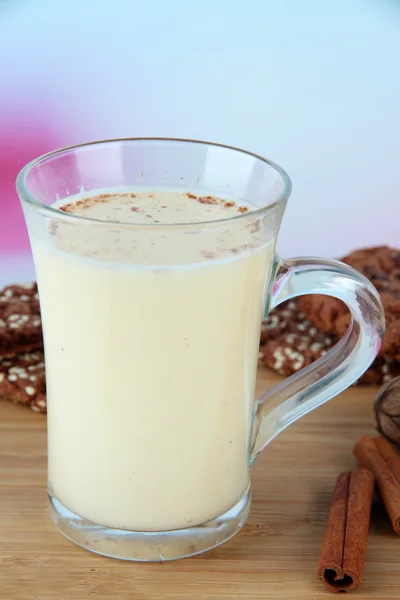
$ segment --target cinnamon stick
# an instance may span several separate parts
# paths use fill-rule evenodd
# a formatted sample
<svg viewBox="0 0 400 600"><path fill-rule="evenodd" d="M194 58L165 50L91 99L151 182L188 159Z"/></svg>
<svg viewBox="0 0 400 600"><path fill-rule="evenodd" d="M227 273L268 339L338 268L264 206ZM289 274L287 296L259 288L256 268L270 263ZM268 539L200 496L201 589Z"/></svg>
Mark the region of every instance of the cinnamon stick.
<svg viewBox="0 0 400 600"><path fill-rule="evenodd" d="M373 439L377 446L380 453L384 459L400 485L400 460L398 455L391 444L384 436L374 437Z"/></svg>
<svg viewBox="0 0 400 600"><path fill-rule="evenodd" d="M333 494L327 526L323 542L317 574L319 579L333 592L349 592L354 590L360 585L363 570L367 541L374 484L373 474L368 470L361 468L351 472L346 472L339 475Z"/></svg>
<svg viewBox="0 0 400 600"><path fill-rule="evenodd" d="M394 472L398 473L398 468L393 466L394 459L384 442L380 439L378 443L371 437L364 435L357 443L354 448L354 454L361 466L366 468L373 472L378 486L379 492L388 514L391 520L394 531L400 535L400 482Z"/></svg>

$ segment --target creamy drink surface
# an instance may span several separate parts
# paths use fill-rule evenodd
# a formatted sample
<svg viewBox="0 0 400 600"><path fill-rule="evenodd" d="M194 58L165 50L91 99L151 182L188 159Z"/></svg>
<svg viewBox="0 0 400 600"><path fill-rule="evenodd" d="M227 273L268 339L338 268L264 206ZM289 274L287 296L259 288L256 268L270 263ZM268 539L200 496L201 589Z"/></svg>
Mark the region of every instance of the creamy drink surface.
<svg viewBox="0 0 400 600"><path fill-rule="evenodd" d="M71 511L93 522L114 528L142 531L159 531L183 528L206 522L224 513L238 501L247 488L250 424L253 406L260 326L274 251L274 240L267 242L257 230L256 217L217 222L252 211L252 207L205 195L157 189L67 198L57 204L63 212L100 221L73 218L49 223L48 241L31 238L40 291L45 341L48 406L49 482L55 496ZM199 223L199 227L170 227L162 224ZM215 221L212 226L201 228L204 221ZM131 224L112 226L109 221Z"/></svg>

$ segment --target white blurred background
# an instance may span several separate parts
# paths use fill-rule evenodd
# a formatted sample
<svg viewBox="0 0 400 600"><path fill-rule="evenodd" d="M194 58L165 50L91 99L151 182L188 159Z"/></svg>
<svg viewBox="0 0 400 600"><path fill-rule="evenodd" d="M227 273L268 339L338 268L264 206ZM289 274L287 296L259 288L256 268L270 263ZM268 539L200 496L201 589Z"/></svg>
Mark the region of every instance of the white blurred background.
<svg viewBox="0 0 400 600"><path fill-rule="evenodd" d="M0 284L33 277L27 238L13 183L19 168L32 157L59 146L108 137L145 136L195 137L239 146L264 155L281 164L291 174L294 189L281 232L278 248L283 255L315 254L339 256L356 247L384 243L400 246L400 2L393 0L190 0L110 0L0 0Z"/></svg>

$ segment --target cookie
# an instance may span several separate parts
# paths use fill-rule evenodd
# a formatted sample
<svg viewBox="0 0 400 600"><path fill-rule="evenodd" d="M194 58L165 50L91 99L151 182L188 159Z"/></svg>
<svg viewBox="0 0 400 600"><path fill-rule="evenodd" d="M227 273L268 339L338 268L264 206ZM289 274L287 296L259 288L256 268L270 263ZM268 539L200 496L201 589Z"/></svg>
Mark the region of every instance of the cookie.
<svg viewBox="0 0 400 600"><path fill-rule="evenodd" d="M314 325L300 308L297 299L281 304L269 314L263 323L260 344L260 363L284 376L288 376L311 364L331 349L338 340L338 336L327 333ZM371 385L378 385L400 375L400 362L385 357L379 356L360 379L359 383Z"/></svg>
<svg viewBox="0 0 400 600"><path fill-rule="evenodd" d="M400 362L380 356L378 356L368 370L364 373L360 379L360 383L368 385L381 385L400 375Z"/></svg>
<svg viewBox="0 0 400 600"><path fill-rule="evenodd" d="M386 330L379 356L396 361L400 361L400 250L385 246L356 250L341 260L365 275L374 285L380 294L385 313L386 325ZM299 304L300 308L314 325L320 328L324 331L342 337L350 322L350 314L345 304L333 297L317 295L309 295L299 298Z"/></svg>
<svg viewBox="0 0 400 600"><path fill-rule="evenodd" d="M20 353L43 347L42 331L39 300L37 287L36 283L29 283L20 285L10 285L4 288L0 292L0 359Z"/></svg>
<svg viewBox="0 0 400 600"><path fill-rule="evenodd" d="M36 412L46 413L46 390L45 373L44 354L42 350L38 350L19 354L11 358L7 358L0 360L0 396L6 398L15 403L28 406Z"/></svg>
<svg viewBox="0 0 400 600"><path fill-rule="evenodd" d="M325 339L328 346L332 344L332 339L312 324L307 318L304 312L300 311L297 300L291 300L281 304L268 314L261 327L261 345L267 341L280 337L284 334L297 334L311 341L320 342Z"/></svg>
<svg viewBox="0 0 400 600"><path fill-rule="evenodd" d="M335 343L336 339L314 326L306 317L304 313L300 310L296 301L292 300L278 306L267 316L262 325L260 344L260 362L273 370L284 376L290 375L307 366L325 354Z"/></svg>

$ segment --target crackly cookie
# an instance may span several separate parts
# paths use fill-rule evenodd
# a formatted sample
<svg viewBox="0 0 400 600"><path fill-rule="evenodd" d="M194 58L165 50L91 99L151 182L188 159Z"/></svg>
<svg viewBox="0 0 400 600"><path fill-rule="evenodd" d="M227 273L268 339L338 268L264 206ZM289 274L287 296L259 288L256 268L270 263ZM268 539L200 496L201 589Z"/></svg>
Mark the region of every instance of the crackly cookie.
<svg viewBox="0 0 400 600"><path fill-rule="evenodd" d="M314 325L300 308L297 300L291 300L280 305L269 314L263 323L260 344L260 363L265 365L281 375L288 376L311 364L332 348L339 338L336 334L329 334ZM359 382L365 384L378 385L400 375L400 362L386 357L378 356L369 369L364 373Z"/></svg>
<svg viewBox="0 0 400 600"><path fill-rule="evenodd" d="M28 406L36 412L45 413L47 408L46 399L46 388L45 373L44 354L42 350L22 353L12 357L0 360L0 396L6 398L15 403Z"/></svg>
<svg viewBox="0 0 400 600"><path fill-rule="evenodd" d="M396 361L400 361L400 250L385 246L362 249L355 251L343 258L342 261L356 269L368 278L377 289L380 294L385 313L386 325L386 330L379 356ZM328 333L340 336L345 332L350 322L350 314L345 304L333 297L318 295L309 295L299 298L300 309L306 313L308 319L316 326Z"/></svg>
<svg viewBox="0 0 400 600"><path fill-rule="evenodd" d="M42 330L40 314L39 297L36 283L28 283L19 285L10 285L0 290L0 358L11 356L20 353L43 347Z"/></svg>

